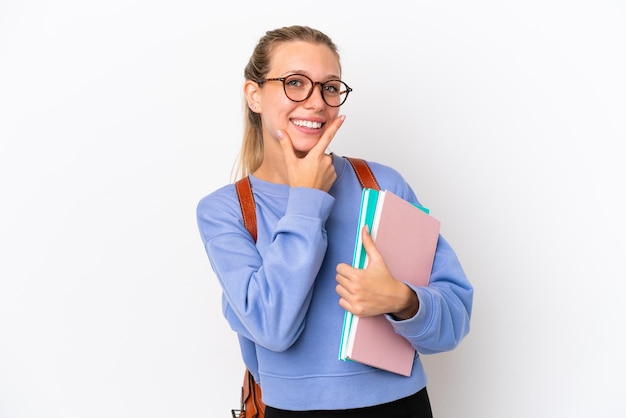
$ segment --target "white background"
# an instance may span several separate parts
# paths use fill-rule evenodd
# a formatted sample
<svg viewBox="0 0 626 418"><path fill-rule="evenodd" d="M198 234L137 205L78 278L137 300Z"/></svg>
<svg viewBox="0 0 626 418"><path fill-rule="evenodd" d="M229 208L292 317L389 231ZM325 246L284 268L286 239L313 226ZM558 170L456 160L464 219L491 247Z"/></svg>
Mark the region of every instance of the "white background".
<svg viewBox="0 0 626 418"><path fill-rule="evenodd" d="M263 31L288 24L307 24L326 31L341 48L345 79L354 91L342 111L348 118L331 146L336 153L373 159L394 166L409 180L421 200L443 224L443 234L451 241L476 289L472 332L459 348L449 353L425 357L433 406L437 418L626 417L623 376L626 372L626 290L624 200L626 121L626 7L622 1L480 1L291 2L267 0L218 3L194 0L161 1L135 0L84 1L0 0L0 418L226 417L237 404L242 367L235 338L220 313L220 293L196 229L195 205L202 196L228 182L240 142L242 69Z"/></svg>

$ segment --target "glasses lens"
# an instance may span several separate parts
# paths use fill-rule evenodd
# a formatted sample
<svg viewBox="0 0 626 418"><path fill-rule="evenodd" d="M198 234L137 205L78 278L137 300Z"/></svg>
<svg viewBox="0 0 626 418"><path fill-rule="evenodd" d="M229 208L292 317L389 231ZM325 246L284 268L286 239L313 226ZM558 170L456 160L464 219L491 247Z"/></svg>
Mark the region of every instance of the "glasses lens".
<svg viewBox="0 0 626 418"><path fill-rule="evenodd" d="M297 102L305 100L309 95L312 89L313 85L312 81L306 77L301 75L295 74L287 77L284 82L284 86L285 92L288 98L292 100Z"/></svg>
<svg viewBox="0 0 626 418"><path fill-rule="evenodd" d="M340 106L346 100L348 93L349 88L346 84L339 80L331 80L324 83L322 91L324 99L328 105L333 106Z"/></svg>

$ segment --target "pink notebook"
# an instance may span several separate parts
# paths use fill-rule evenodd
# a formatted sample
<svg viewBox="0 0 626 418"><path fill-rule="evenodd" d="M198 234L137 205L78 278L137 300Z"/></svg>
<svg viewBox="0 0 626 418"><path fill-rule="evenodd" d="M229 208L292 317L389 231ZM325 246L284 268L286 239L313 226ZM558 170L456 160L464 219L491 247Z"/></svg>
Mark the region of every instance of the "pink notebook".
<svg viewBox="0 0 626 418"><path fill-rule="evenodd" d="M371 231L375 243L391 273L396 279L420 286L427 286L429 281L440 230L440 222L419 208L389 191L380 191ZM396 333L384 315L370 317L353 317L347 342L345 358L406 376L411 374L415 351L408 341Z"/></svg>

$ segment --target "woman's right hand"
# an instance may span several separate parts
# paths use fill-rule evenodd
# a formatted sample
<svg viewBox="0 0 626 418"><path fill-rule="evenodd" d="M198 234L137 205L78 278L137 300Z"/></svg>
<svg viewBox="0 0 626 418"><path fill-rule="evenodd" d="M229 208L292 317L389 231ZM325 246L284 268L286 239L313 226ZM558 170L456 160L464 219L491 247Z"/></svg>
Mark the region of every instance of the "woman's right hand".
<svg viewBox="0 0 626 418"><path fill-rule="evenodd" d="M278 130L278 135L285 160L289 184L292 187L303 187L316 188L328 192L336 180L336 175L331 156L326 154L325 151L345 119L344 115L339 116L331 123L318 142L304 157L298 157L295 152L290 138L286 132L282 130Z"/></svg>

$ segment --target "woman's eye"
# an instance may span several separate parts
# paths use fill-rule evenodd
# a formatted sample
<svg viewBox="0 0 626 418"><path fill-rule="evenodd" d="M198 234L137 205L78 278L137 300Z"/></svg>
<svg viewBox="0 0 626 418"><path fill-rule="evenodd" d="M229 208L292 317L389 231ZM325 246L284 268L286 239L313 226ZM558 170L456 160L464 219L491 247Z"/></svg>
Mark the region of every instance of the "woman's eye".
<svg viewBox="0 0 626 418"><path fill-rule="evenodd" d="M332 94L336 94L340 92L340 88L338 84L334 83L324 84L324 89L327 93Z"/></svg>
<svg viewBox="0 0 626 418"><path fill-rule="evenodd" d="M292 77L286 80L289 87L299 87L303 86L304 83L303 83L302 79Z"/></svg>

